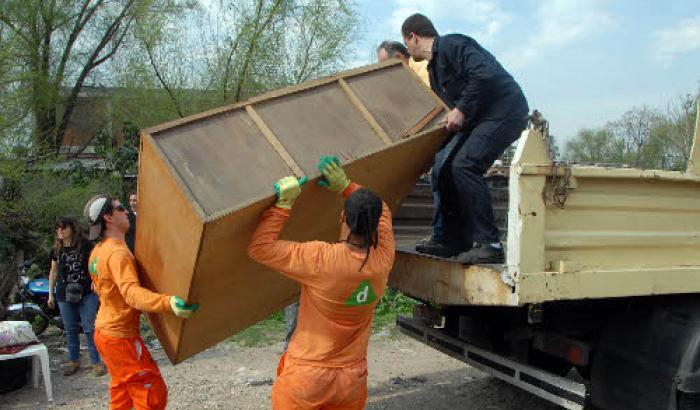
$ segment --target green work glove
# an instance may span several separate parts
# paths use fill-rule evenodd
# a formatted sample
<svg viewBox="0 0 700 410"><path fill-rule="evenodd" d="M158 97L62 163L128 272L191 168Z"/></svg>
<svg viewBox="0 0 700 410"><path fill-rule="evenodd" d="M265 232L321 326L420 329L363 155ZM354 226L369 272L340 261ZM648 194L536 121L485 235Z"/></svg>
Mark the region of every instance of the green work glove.
<svg viewBox="0 0 700 410"><path fill-rule="evenodd" d="M338 159L333 156L322 156L317 166L317 167L324 177L319 183L319 185L336 192L341 193L347 188L351 181L347 177Z"/></svg>
<svg viewBox="0 0 700 410"><path fill-rule="evenodd" d="M305 176L299 179L294 176L288 176L277 181L274 185L274 187L277 198L275 205L280 208L291 209L294 202L301 192L301 186L309 179Z"/></svg>
<svg viewBox="0 0 700 410"><path fill-rule="evenodd" d="M197 304L187 305L183 299L178 296L170 296L170 306L174 314L179 317L187 319L191 317L194 312L198 309L199 305Z"/></svg>

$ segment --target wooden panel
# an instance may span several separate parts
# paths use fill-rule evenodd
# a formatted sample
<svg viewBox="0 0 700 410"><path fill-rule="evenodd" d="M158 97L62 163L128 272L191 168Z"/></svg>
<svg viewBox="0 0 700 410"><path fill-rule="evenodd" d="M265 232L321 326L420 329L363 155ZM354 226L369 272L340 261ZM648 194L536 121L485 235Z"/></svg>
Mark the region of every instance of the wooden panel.
<svg viewBox="0 0 700 410"><path fill-rule="evenodd" d="M336 73L329 76L276 90L268 92L239 103L222 106L183 118L181 118L150 127L144 130L145 132L155 136L157 134L164 131L185 125L201 121L205 121L222 114L241 109L248 105L263 101L267 101L284 96L305 91L323 85L336 82L340 78L346 78L354 76L361 76L374 71L381 70L385 70L387 67L403 65L398 59L384 61L380 63L356 68ZM432 94L438 103L440 103L439 97L433 93L428 88L423 91ZM416 75L416 81L422 82Z"/></svg>
<svg viewBox="0 0 700 410"><path fill-rule="evenodd" d="M302 169L308 176L319 176L316 165L320 156L333 153L345 161L354 160L385 145L376 135L373 129L337 84L329 84L298 94L290 95L267 102L256 104L254 108Z"/></svg>
<svg viewBox="0 0 700 410"><path fill-rule="evenodd" d="M262 133L284 162L293 172L298 177L305 175L296 162L286 150L281 143L257 113L253 107L249 105L250 106L246 106L246 111L258 128Z"/></svg>
<svg viewBox="0 0 700 410"><path fill-rule="evenodd" d="M252 199L269 195L272 184L278 179L292 173L263 135L250 117L243 110L222 115L205 122L199 122L176 128L153 138L179 174L207 216L223 210L243 206Z"/></svg>
<svg viewBox="0 0 700 410"><path fill-rule="evenodd" d="M273 203L275 180L293 173L307 175L313 179L306 185L282 234L285 238L337 240L342 199L312 184L319 174L315 167L321 155L336 155L342 160L350 177L378 192L394 210L412 187L425 163L432 157L444 140L444 130L437 129L394 143L384 138L371 110L362 109L352 91L343 91L338 79L386 71L385 80L391 82L393 77L406 77L406 66L393 63L366 67L298 86L276 91L240 104L220 108L152 128L153 141L147 135L141 159L142 165L139 186L142 198L139 223L149 227L147 236L139 234L145 248L139 255L144 259L143 274L155 290L187 297L188 301L200 303L201 308L191 320L181 321L169 315L150 316L171 361L179 362L267 316L298 297L298 289L294 283L252 262L246 255L246 248L261 211ZM405 117L401 129L409 129L425 118L425 114L438 105L434 102L414 118ZM436 98L420 86L413 88L412 101ZM382 97L384 90L376 89L375 96L365 95L367 101ZM182 264L176 269L170 265L172 260Z"/></svg>
<svg viewBox="0 0 700 410"><path fill-rule="evenodd" d="M176 353L168 356L177 363L267 317L298 297L298 288L293 282L249 259L246 253L246 249L261 212L274 203L274 196L269 196L245 208L207 223L193 283L189 296L190 300L201 301L200 312L184 324L180 344L173 349ZM420 164L429 159L442 143L444 136L443 130L435 130L401 142L343 166L350 178L380 194L393 211L397 210L403 198L411 190L421 171ZM318 186L316 177L306 184L282 233L282 238L294 240L324 240L334 242L338 240L343 200L340 196Z"/></svg>
<svg viewBox="0 0 700 410"><path fill-rule="evenodd" d="M178 295L187 299L189 293L203 229L203 223L198 217L191 203L173 177L171 172L158 152L152 139L148 134L142 134L140 164L138 187L139 209L137 221L135 256L141 272L149 274L141 276L144 286L169 295ZM149 318L155 331L169 355L174 355L179 342L182 320L170 314L150 314Z"/></svg>
<svg viewBox="0 0 700 410"><path fill-rule="evenodd" d="M359 98L355 94L345 81L346 80L341 79L337 82L345 94L346 94L353 104L366 120L375 132L380 139L387 145L391 144L391 141L387 134L377 122L373 116L367 109Z"/></svg>
<svg viewBox="0 0 700 410"><path fill-rule="evenodd" d="M362 102L373 115L376 120L393 141L397 141L404 133L418 123L417 119L422 119L435 108L439 106L429 93L422 92L422 85L414 79L403 66L396 66L385 70L372 72L366 75L350 78L346 80L348 84Z"/></svg>

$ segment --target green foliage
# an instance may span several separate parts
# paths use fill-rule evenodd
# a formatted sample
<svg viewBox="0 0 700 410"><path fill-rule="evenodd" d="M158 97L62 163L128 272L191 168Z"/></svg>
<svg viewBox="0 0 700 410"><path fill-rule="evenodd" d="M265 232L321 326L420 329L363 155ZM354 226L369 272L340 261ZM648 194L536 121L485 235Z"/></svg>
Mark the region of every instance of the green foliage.
<svg viewBox="0 0 700 410"><path fill-rule="evenodd" d="M384 294L377 305L373 321L373 327L374 331L386 328L393 328L397 315L410 315L412 312L415 305L419 303L415 300L394 289L387 287Z"/></svg>
<svg viewBox="0 0 700 410"><path fill-rule="evenodd" d="M624 164L638 168L655 169L685 170L693 140L697 107L696 96L684 95L669 103L665 114L645 107L635 107L624 114L617 120L595 129L581 129L573 140L568 142L566 152L568 160L581 163L603 163Z"/></svg>
<svg viewBox="0 0 700 410"><path fill-rule="evenodd" d="M3 180L0 196L0 310L4 298L9 290L6 284L13 281L16 274L17 267L16 263L22 260L34 262L36 269L46 274L49 263L49 251L53 241L55 219L64 215L72 215L82 222L83 208L87 200L98 192L117 193L121 184L121 178L103 170L86 168L76 161L67 165L51 162L28 165L24 160L0 160L0 174Z"/></svg>
<svg viewBox="0 0 700 410"><path fill-rule="evenodd" d="M228 339L229 342L236 343L246 347L257 346L264 346L276 343L283 340L285 336L284 319L284 315L283 310L275 313L265 320L247 328Z"/></svg>
<svg viewBox="0 0 700 410"><path fill-rule="evenodd" d="M624 145L622 141L615 138L613 134L608 130L604 129L582 129L577 135L575 139L567 143L567 153L570 160L582 163L622 163L624 155Z"/></svg>

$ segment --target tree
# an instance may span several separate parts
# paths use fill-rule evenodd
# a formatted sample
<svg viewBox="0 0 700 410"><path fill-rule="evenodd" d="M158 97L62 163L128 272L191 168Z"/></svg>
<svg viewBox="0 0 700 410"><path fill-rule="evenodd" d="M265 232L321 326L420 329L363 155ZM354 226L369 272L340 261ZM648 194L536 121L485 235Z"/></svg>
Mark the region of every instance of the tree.
<svg viewBox="0 0 700 410"><path fill-rule="evenodd" d="M147 20L149 15L166 12L179 6L177 0L5 0L0 7L0 29L3 41L2 51L13 65L12 69L0 71L0 84L29 97L25 103L34 118L33 139L40 152L49 155L57 154L76 104L79 93L88 80L95 76L99 68L115 56L138 20Z"/></svg>
<svg viewBox="0 0 700 410"><path fill-rule="evenodd" d="M697 98L689 94L678 96L675 100L668 103L665 117L658 125L656 131L659 142L662 146L664 168L668 168L676 170L685 170L689 158L695 130L695 118L697 114Z"/></svg>
<svg viewBox="0 0 700 410"><path fill-rule="evenodd" d="M616 137L608 128L600 128L598 129L584 129L580 130L575 138L567 143L566 148L568 161L581 163L622 163L624 159L624 142Z"/></svg>
<svg viewBox="0 0 700 410"><path fill-rule="evenodd" d="M138 109L134 109L127 104L119 104L123 116L142 126L188 115L228 103L235 103L269 90L295 84L335 72L345 67L350 55L350 48L362 29L354 3L336 0L228 0L213 3L212 8L206 10L198 9L188 14L187 19L193 23L189 27L168 25L156 18L134 31L137 42L128 45L127 59L121 67L127 67L119 82L130 96L121 98L138 102Z"/></svg>
<svg viewBox="0 0 700 410"><path fill-rule="evenodd" d="M654 139L653 133L660 123L662 119L661 115L655 110L650 109L646 106L635 107L628 111L618 120L608 124L606 127L613 134L615 138L623 142L624 148L624 162L639 168L658 168L661 153L659 144L650 144Z"/></svg>

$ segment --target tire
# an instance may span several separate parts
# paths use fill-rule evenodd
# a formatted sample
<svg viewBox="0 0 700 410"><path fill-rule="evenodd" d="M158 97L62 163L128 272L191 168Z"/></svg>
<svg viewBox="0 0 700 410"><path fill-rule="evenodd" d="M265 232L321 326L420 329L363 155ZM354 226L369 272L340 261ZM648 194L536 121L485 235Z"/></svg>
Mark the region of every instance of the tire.
<svg viewBox="0 0 700 410"><path fill-rule="evenodd" d="M679 392L677 398L678 399L677 404L677 410L695 410L700 409L700 393L685 393Z"/></svg>

